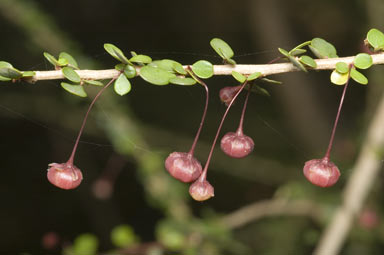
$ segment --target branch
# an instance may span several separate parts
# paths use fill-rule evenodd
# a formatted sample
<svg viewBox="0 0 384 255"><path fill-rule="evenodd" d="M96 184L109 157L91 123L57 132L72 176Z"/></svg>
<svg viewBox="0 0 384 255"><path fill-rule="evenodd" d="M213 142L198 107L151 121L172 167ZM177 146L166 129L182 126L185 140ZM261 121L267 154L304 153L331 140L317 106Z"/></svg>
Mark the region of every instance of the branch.
<svg viewBox="0 0 384 255"><path fill-rule="evenodd" d="M384 145L384 134L383 130L384 122L384 95L382 95L381 100L377 108L374 118L371 122L366 138L353 170L352 174L348 180L344 191L343 202L337 209L332 219L325 230L316 249L314 254L319 255L335 255L339 253L351 227L355 218L361 210L363 204L377 177L382 166L382 149Z"/></svg>
<svg viewBox="0 0 384 255"><path fill-rule="evenodd" d="M312 218L317 221L321 218L322 211L320 206L308 200L301 200L291 201L284 199L273 199L271 200L259 201L241 208L236 211L229 214L225 216L221 219L224 224L232 229L241 227L249 223L260 219L265 217L272 216L284 216L288 215L295 216L308 216Z"/></svg>
<svg viewBox="0 0 384 255"><path fill-rule="evenodd" d="M235 71L245 75L260 72L264 76L276 74L301 71L291 63L278 63L276 64L250 65L214 65L214 75L231 75L232 71ZM118 75L120 71L113 69L109 69L105 70L78 70L76 71L82 79L102 80L106 79L110 79ZM334 69L337 62L344 62L349 65L353 62L355 56L350 56L350 57L323 59L316 59L317 68L312 70L330 70ZM30 78L30 81L35 82L41 80L46 80L65 79L60 69L53 71L35 71L36 75ZM384 53L372 54L373 65L384 64ZM137 73L140 73L140 68L137 68ZM185 69L188 66L184 66Z"/></svg>

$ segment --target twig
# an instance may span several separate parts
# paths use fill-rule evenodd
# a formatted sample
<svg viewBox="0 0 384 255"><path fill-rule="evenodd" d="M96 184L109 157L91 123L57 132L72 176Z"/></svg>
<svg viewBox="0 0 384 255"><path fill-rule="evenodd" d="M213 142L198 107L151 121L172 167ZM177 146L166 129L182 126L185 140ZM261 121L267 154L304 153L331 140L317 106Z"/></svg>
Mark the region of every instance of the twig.
<svg viewBox="0 0 384 255"><path fill-rule="evenodd" d="M297 71L300 70L291 63L278 63L276 64L250 65L217 65L214 66L214 75L230 75L234 71L247 75L252 73L259 72L264 76ZM97 80L110 79L119 74L119 71L114 69L109 69L105 70L78 70L76 71L82 79L88 79ZM322 59L316 59L317 68L313 70L330 70L335 69L336 62L344 62L349 65L353 62L355 56L350 56L350 57ZM64 79L63 73L59 70L52 71L35 71L37 74L29 79L34 82L41 80L47 80ZM372 55L373 63L375 65L380 64L384 64L384 53L381 53ZM137 68L137 73L140 73L140 68ZM183 67L187 69L187 66Z"/></svg>
<svg viewBox="0 0 384 255"><path fill-rule="evenodd" d="M265 217L272 216L290 215L299 216L308 216L312 218L317 221L321 215L321 210L320 206L308 200L293 200L293 201L282 199L275 199L271 200L259 201L241 208L236 211L225 216L222 219L223 224L224 224L232 229L241 227L249 223L260 219Z"/></svg>
<svg viewBox="0 0 384 255"><path fill-rule="evenodd" d="M371 123L366 138L351 175L349 178L344 191L342 204L338 207L332 219L325 230L314 253L316 255L335 255L339 253L351 227L355 218L360 211L364 202L376 179L380 169L382 168L382 156L380 152L384 145L384 134L383 130L384 124L384 96L383 94L381 100Z"/></svg>

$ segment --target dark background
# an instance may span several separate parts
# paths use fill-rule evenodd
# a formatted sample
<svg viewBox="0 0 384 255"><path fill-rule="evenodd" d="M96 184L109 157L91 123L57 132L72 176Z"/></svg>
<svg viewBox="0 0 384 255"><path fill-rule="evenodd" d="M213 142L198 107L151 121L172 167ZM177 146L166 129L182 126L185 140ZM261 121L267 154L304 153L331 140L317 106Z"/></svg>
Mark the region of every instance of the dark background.
<svg viewBox="0 0 384 255"><path fill-rule="evenodd" d="M52 186L46 179L47 164L65 162L69 156L82 119L91 99L77 98L61 89L59 81L43 81L35 83L0 83L1 172L0 189L2 205L0 212L0 252L7 254L47 254L62 253L59 246L48 252L41 240L46 233L55 232L60 238L60 245L69 245L80 233L94 233L100 240L100 252L113 248L108 233L118 224L130 224L143 243L158 239L155 233L159 222L166 218L175 219L175 205L182 203L199 225L207 212L216 219L248 204L278 197L306 200L327 209L318 222L307 215L267 217L230 231L232 239L247 247L241 254L308 254L313 248L331 210L340 198L342 188L359 148L382 86L374 81L364 87L354 82L347 93L331 159L339 166L342 173L340 181L335 187L324 189L311 186L301 174L304 161L324 156L342 89L329 83L329 72L279 74L271 78L283 81L284 85L262 85L272 96L251 95L245 122L245 133L256 141L253 155L243 160L229 159L219 150L215 151L208 177L215 189L215 198L203 203L196 203L185 196L188 186L170 182L161 162L171 151L185 151L189 149L200 120L204 101L203 90L197 86L187 87L172 86L156 87L136 78L132 80L133 88L130 94L120 97L111 90L105 93L92 111L74 162L83 171L84 181L77 190L64 191ZM340 57L360 53L366 33L372 26L383 30L382 3L378 0L361 1L303 0L236 1L220 0L200 1L99 1L0 0L0 60L8 61L21 70L48 70L52 68L41 54L46 51L56 56L63 50L75 56L83 69L111 69L117 62L103 50L103 43L113 43L128 54L130 50L149 55L154 59L170 58L189 65L202 58L219 65L222 61L208 45L213 37L223 38L234 49L236 62L242 64L265 63L278 56L277 47L288 49L315 37L321 37L334 44ZM207 81L210 89L210 103L207 119L195 154L204 163L225 106L218 101L219 88L237 84L232 77L213 77ZM381 225L367 230L357 224L343 251L347 254L374 254L380 250L383 240ZM92 187L96 181L106 177L114 179L113 193L105 199L98 199ZM242 105L239 101L231 111L221 133L236 130ZM381 217L382 187L380 181L366 206ZM160 194L154 185L165 185L168 193ZM377 77L382 67L374 67L368 74ZM98 88L88 88L89 97L94 96ZM213 241L218 251L222 247Z"/></svg>

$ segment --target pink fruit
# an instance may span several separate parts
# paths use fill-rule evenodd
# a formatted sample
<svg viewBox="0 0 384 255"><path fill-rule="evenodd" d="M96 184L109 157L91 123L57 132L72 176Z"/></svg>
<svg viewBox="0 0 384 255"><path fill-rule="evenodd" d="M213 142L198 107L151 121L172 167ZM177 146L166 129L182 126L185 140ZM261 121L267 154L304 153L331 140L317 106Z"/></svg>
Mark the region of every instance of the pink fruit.
<svg viewBox="0 0 384 255"><path fill-rule="evenodd" d="M194 181L201 175L202 171L202 167L199 161L193 157L192 153L178 152L172 152L167 158L165 162L165 167L170 174L175 178L183 182L190 182Z"/></svg>
<svg viewBox="0 0 384 255"><path fill-rule="evenodd" d="M226 104L228 107L228 105L239 90L240 90L241 86L229 86L222 88L219 93L220 100Z"/></svg>
<svg viewBox="0 0 384 255"><path fill-rule="evenodd" d="M337 166L327 158L322 159L313 159L306 162L304 167L303 172L306 178L313 184L322 187L329 187L333 185L339 180L340 172Z"/></svg>
<svg viewBox="0 0 384 255"><path fill-rule="evenodd" d="M253 139L239 132L233 133L235 132L228 132L221 140L221 150L229 156L235 158L241 158L245 157L251 153L253 151L254 145Z"/></svg>
<svg viewBox="0 0 384 255"><path fill-rule="evenodd" d="M82 181L83 177L81 170L72 164L68 163L64 163L60 164L56 163L51 163L48 170L47 177L49 181L49 182L58 187L66 190L73 189L79 186Z"/></svg>
<svg viewBox="0 0 384 255"><path fill-rule="evenodd" d="M100 90L96 95L89 106L84 118L73 148L69 160L65 163L57 164L59 163L52 163L48 165L49 167L47 175L49 182L58 187L64 189L68 190L69 189L73 189L79 186L83 178L82 172L73 164L76 151L83 131L90 111L96 101L106 88L108 88L117 78L116 76Z"/></svg>
<svg viewBox="0 0 384 255"><path fill-rule="evenodd" d="M204 178L202 181L200 178L192 184L189 189L189 192L193 199L199 201L204 201L214 196L214 190L213 186Z"/></svg>

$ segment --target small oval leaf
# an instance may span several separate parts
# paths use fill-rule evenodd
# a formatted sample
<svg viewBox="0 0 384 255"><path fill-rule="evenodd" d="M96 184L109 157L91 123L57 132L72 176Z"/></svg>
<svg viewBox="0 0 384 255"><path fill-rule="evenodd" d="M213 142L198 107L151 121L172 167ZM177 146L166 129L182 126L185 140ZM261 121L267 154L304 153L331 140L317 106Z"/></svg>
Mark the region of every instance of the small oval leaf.
<svg viewBox="0 0 384 255"><path fill-rule="evenodd" d="M316 68L317 66L317 64L314 59L308 56L304 55L305 56L301 56L299 59L300 62L307 66L312 68Z"/></svg>
<svg viewBox="0 0 384 255"><path fill-rule="evenodd" d="M367 34L367 39L366 39L370 45L374 50L375 51L383 50L384 48L384 34L380 31L378 29L374 29L374 27L372 30L371 28Z"/></svg>
<svg viewBox="0 0 384 255"><path fill-rule="evenodd" d="M129 60L129 61L142 64L148 64L152 62L152 60L149 56L145 55L136 55L132 57Z"/></svg>
<svg viewBox="0 0 384 255"><path fill-rule="evenodd" d="M58 61L59 66L62 67L67 66L68 65L68 61L67 60L63 58L59 58Z"/></svg>
<svg viewBox="0 0 384 255"><path fill-rule="evenodd" d="M62 72L65 78L75 83L79 83L81 82L81 78L80 77L77 73L78 72L74 71L71 67L63 67L62 70Z"/></svg>
<svg viewBox="0 0 384 255"><path fill-rule="evenodd" d="M0 61L0 68L6 67L10 68L14 68L13 67L10 63L4 61Z"/></svg>
<svg viewBox="0 0 384 255"><path fill-rule="evenodd" d="M170 79L170 83L177 85L182 85L187 86L196 84L196 80L193 79L188 77L186 78L179 77L175 77L175 78Z"/></svg>
<svg viewBox="0 0 384 255"><path fill-rule="evenodd" d="M349 72L349 68L348 64L347 64L344 62L340 62L336 63L336 71L341 74L345 74Z"/></svg>
<svg viewBox="0 0 384 255"><path fill-rule="evenodd" d="M5 78L8 79L18 79L22 77L23 77L23 75L21 71L20 71L15 68L11 67L1 67L0 70L0 76Z"/></svg>
<svg viewBox="0 0 384 255"><path fill-rule="evenodd" d="M65 52L61 52L59 56L59 59L66 59L69 65L71 65L71 67L78 69L78 64L76 60L69 54Z"/></svg>
<svg viewBox="0 0 384 255"><path fill-rule="evenodd" d="M364 85L368 84L368 79L361 73L354 68L352 68L350 74L352 79L361 84Z"/></svg>
<svg viewBox="0 0 384 255"><path fill-rule="evenodd" d="M234 71L231 72L233 73L231 73L234 78L241 83L245 82L247 78L245 76L238 72Z"/></svg>
<svg viewBox="0 0 384 255"><path fill-rule="evenodd" d="M87 97L87 94L84 89L83 86L75 84L71 84L64 82L62 82L61 85L64 89L72 94L76 95L77 96L83 97Z"/></svg>
<svg viewBox="0 0 384 255"><path fill-rule="evenodd" d="M306 50L304 49L294 49L289 52L289 53L291 56L295 56L306 53Z"/></svg>
<svg viewBox="0 0 384 255"><path fill-rule="evenodd" d="M336 58L338 57L337 54L335 47L330 43L321 38L315 38L311 41L311 45L309 45L309 47L314 54L319 58Z"/></svg>
<svg viewBox="0 0 384 255"><path fill-rule="evenodd" d="M217 54L223 58L225 60L231 59L234 55L234 53L230 46L224 41L222 39L218 38L213 38L210 42L211 47L215 50Z"/></svg>
<svg viewBox="0 0 384 255"><path fill-rule="evenodd" d="M294 66L298 67L301 71L308 72L304 65L298 60L297 61L296 57L289 56L288 59Z"/></svg>
<svg viewBox="0 0 384 255"><path fill-rule="evenodd" d="M193 72L200 78L205 79L209 78L213 76L213 65L209 62L205 60L200 60L196 62L191 66Z"/></svg>
<svg viewBox="0 0 384 255"><path fill-rule="evenodd" d="M349 78L349 74L347 73L343 73L345 74L340 73L335 70L331 73L331 74L330 78L332 83L336 85L343 85L347 82Z"/></svg>
<svg viewBox="0 0 384 255"><path fill-rule="evenodd" d="M124 70L123 68L125 76L129 79L134 78L136 75L136 68L133 66L129 65L125 65Z"/></svg>
<svg viewBox="0 0 384 255"><path fill-rule="evenodd" d="M187 73L187 72L180 63L179 63L175 61L172 66L173 66L174 71L179 74L184 75L188 74Z"/></svg>
<svg viewBox="0 0 384 255"><path fill-rule="evenodd" d="M167 85L169 82L169 80L176 77L177 76L173 74L158 67L150 66L145 66L140 69L140 71L139 75L146 81L152 84L157 85Z"/></svg>
<svg viewBox="0 0 384 255"><path fill-rule="evenodd" d="M283 84L283 82L267 78L261 78L262 81L266 83L275 84L279 85Z"/></svg>
<svg viewBox="0 0 384 255"><path fill-rule="evenodd" d="M354 66L360 69L366 69L372 66L373 61L371 55L365 53L361 53L357 55L356 54L354 61Z"/></svg>
<svg viewBox="0 0 384 255"><path fill-rule="evenodd" d="M127 58L124 54L119 48L112 44L108 43L104 44L104 49L113 57L121 62L125 64L132 64Z"/></svg>
<svg viewBox="0 0 384 255"><path fill-rule="evenodd" d="M280 48L278 48L279 52L286 57L289 58L290 56L289 52L284 49Z"/></svg>
<svg viewBox="0 0 384 255"><path fill-rule="evenodd" d="M46 52L43 53L43 54L46 59L54 66L57 67L55 66L60 66L60 64L59 64L57 59L53 56L50 54Z"/></svg>
<svg viewBox="0 0 384 255"><path fill-rule="evenodd" d="M121 96L122 96L130 92L131 90L131 85L129 81L124 74L120 74L120 75L116 80L114 84L114 88L115 92Z"/></svg>
<svg viewBox="0 0 384 255"><path fill-rule="evenodd" d="M101 82L97 80L84 80L83 79L84 83L91 85L98 86L102 86L105 85Z"/></svg>
<svg viewBox="0 0 384 255"><path fill-rule="evenodd" d="M261 75L261 73L260 72L257 72L250 74L247 78L248 81L251 81L256 79L260 77Z"/></svg>

